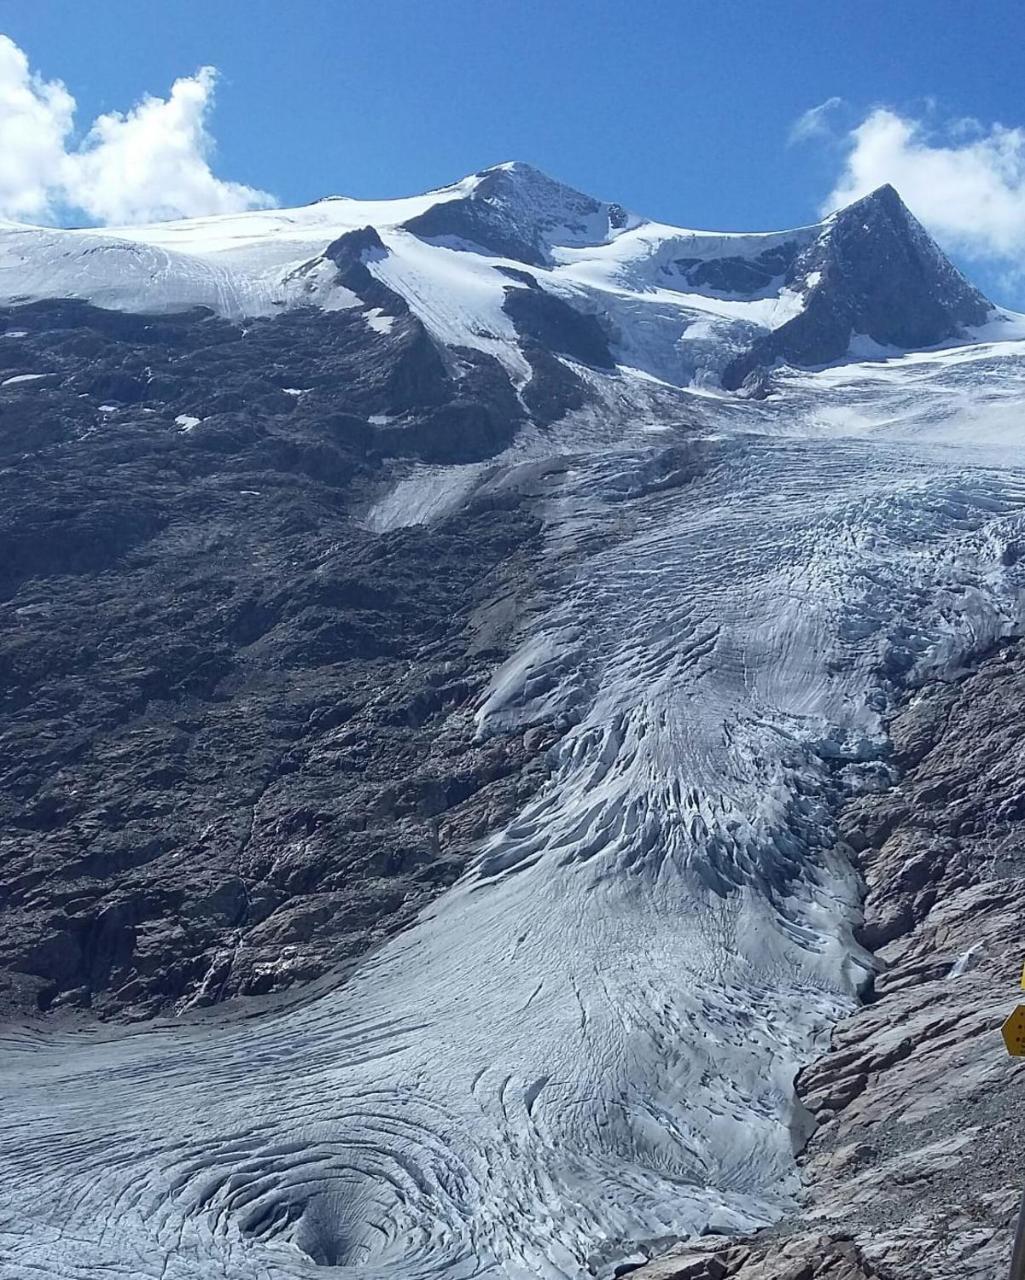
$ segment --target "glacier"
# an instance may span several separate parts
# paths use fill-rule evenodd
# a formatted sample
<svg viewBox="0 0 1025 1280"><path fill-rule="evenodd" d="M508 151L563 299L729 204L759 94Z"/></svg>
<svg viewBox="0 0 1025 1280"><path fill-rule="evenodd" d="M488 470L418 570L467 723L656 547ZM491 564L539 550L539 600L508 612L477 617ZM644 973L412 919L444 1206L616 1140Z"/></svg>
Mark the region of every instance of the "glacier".
<svg viewBox="0 0 1025 1280"><path fill-rule="evenodd" d="M757 402L696 393L677 395L674 412L609 422L599 406L572 413L551 432L527 432L490 464L413 470L366 517L381 527L424 519L483 486L530 485L544 514L548 556L560 582L475 710L479 736L507 724L563 723L550 782L482 848L473 869L410 929L370 956L344 988L311 993L255 1017L214 1011L148 1027L4 1027L0 1033L0 1274L5 1280L137 1277L183 1280L337 1275L567 1280L600 1276L687 1232L746 1230L779 1217L799 1190L794 1155L809 1127L792 1080L866 984L873 962L855 943L861 885L835 842L831 815L843 794L888 785L883 718L899 687L949 672L1022 624L1025 451L1020 412L1025 344L1009 340L780 375L781 393ZM648 384L631 384L639 407Z"/></svg>
<svg viewBox="0 0 1025 1280"><path fill-rule="evenodd" d="M563 360L589 394L554 423L527 422L498 456L457 465L405 464L359 518L374 531L428 522L483 494L527 493L543 520L548 583L524 618L518 646L473 709L476 735L557 724L549 782L481 846L470 870L405 932L366 957L349 982L245 1010L217 1008L143 1026L32 1024L0 1026L0 1276L5 1280L312 1278L326 1273L369 1278L604 1279L686 1233L745 1231L778 1219L800 1191L795 1155L813 1123L795 1096L794 1078L869 984L875 962L855 941L863 886L836 839L833 815L844 796L890 785L884 718L907 686L946 675L1023 626L1025 321L984 303L907 221L901 228L963 319L945 340L903 344L846 330L840 357L787 365L770 343L771 382L754 397L728 395L721 376L738 354L768 342L836 295L836 260L821 256L851 228L850 210L809 228L752 235L697 232L656 223L564 187L525 165L503 165L408 201L324 200L308 207L103 231L0 226L0 299L17 304L59 296L141 313L204 307L236 320L299 306L361 312L374 342L390 339L396 318L338 280L331 244L373 226L380 241L359 259L370 277L402 300L454 367L467 347L496 360L521 396L533 376L527 341L506 305L510 287L538 288L605 326L614 363L608 370ZM895 192L868 205L866 217L893 221ZM191 433L203 419L179 413L174 430Z"/></svg>

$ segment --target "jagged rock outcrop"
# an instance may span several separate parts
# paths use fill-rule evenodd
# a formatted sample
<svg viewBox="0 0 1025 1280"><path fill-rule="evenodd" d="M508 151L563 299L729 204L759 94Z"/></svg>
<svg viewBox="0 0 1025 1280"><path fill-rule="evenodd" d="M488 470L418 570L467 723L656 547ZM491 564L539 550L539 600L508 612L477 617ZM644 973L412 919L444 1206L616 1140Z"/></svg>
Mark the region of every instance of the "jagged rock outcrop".
<svg viewBox="0 0 1025 1280"><path fill-rule="evenodd" d="M782 277L793 283L793 267L802 247L799 240L795 238L757 252L748 257L728 255L709 259L682 257L674 259L672 266L691 285L700 290L712 290L728 295L755 295L770 288Z"/></svg>
<svg viewBox="0 0 1025 1280"><path fill-rule="evenodd" d="M734 1276L746 1280L887 1280L886 1273L879 1270L866 1258L862 1250L849 1238L809 1233L774 1242L755 1237L741 1242L733 1242L712 1238L685 1245L655 1262L628 1273L635 1280L731 1280Z"/></svg>
<svg viewBox="0 0 1025 1280"><path fill-rule="evenodd" d="M843 359L855 334L864 336L885 347L916 349L963 337L968 327L982 324L992 312L992 304L953 267L899 198L893 187L887 185L831 216L819 236L788 265L785 274L787 286L804 292L805 304L797 315L756 341L749 350L730 363L723 375L724 387L739 388L754 369L782 360L801 367L823 365Z"/></svg>

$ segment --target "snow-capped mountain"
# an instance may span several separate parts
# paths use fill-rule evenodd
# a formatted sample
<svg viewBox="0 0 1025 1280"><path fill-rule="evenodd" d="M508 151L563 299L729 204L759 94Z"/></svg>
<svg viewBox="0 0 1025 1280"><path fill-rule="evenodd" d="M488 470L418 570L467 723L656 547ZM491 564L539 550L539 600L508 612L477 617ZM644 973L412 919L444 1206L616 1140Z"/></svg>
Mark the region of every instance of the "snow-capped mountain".
<svg viewBox="0 0 1025 1280"><path fill-rule="evenodd" d="M684 1236L742 1234L798 1211L798 1152L816 1126L794 1083L889 960L869 949L930 915L920 835L895 846L905 756L891 745L891 719L925 685L932 733L949 683L1025 622L1025 328L962 279L888 187L806 229L751 235L704 233L651 223L516 163L406 201L351 201L105 232L6 227L0 233L0 802L4 823L0 886L0 1278L236 1280L358 1275L376 1280L608 1280ZM924 1227L899 1198L919 1175L882 1165L901 1280L964 1274L935 1264L954 1190ZM998 778L969 821L992 871L1019 806ZM938 921L960 950L940 965L938 1036L954 1024L967 925ZM877 1027L859 1078L915 1056L912 1035ZM939 815L932 845L965 890L964 825ZM996 1095L981 1042L943 1087ZM856 1094L837 1087L814 1108L824 1130ZM880 865L901 896L899 914L876 902ZM858 1220L859 1247L881 1248L873 1222ZM1003 1228L987 1186L975 1213ZM848 815L871 802L884 811L859 826ZM886 1131L886 1160L910 1124ZM979 1106L977 1131L1002 1117Z"/></svg>
<svg viewBox="0 0 1025 1280"><path fill-rule="evenodd" d="M815 226L762 234L704 233L660 224L574 191L527 165L511 162L421 196L380 202L330 198L304 208L187 220L104 232L7 227L0 231L0 298L10 301L73 296L103 306L153 313L202 305L228 317L261 315L301 305L359 309L371 327L384 325L376 284L400 298L442 348L476 350L499 359L518 387L529 381L532 369L523 347L540 340L532 314L570 308L588 323L588 346L556 353L647 375L681 388L696 383L735 387L755 369L782 360L811 367L870 353L874 348L917 349L962 339L1001 314L948 263L890 187L880 190ZM353 262L352 235L365 286L335 269L340 257Z"/></svg>

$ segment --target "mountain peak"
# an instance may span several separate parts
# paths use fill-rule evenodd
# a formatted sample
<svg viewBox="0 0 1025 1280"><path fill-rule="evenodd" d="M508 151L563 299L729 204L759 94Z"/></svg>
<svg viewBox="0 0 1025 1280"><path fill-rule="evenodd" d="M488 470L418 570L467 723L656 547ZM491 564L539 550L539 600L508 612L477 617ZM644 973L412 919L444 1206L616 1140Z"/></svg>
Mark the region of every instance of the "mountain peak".
<svg viewBox="0 0 1025 1280"><path fill-rule="evenodd" d="M826 244L837 268L856 280L865 298L875 290L882 299L875 322L894 329L893 345L930 345L955 335L962 326L983 323L993 305L957 270L890 184L884 184L835 214L826 224L822 242ZM926 327L937 335L929 340L923 331L911 336L902 317L906 310L900 303L910 297L916 300L918 308L933 313ZM949 317L947 322L940 321L940 309ZM888 310L890 318L884 321L882 310Z"/></svg>
<svg viewBox="0 0 1025 1280"><path fill-rule="evenodd" d="M823 221L821 225L826 228L840 220L861 216L868 216L874 213L891 218L913 218L911 212L896 188L891 183L885 183L870 191L858 196L833 210Z"/></svg>
<svg viewBox="0 0 1025 1280"><path fill-rule="evenodd" d="M518 178L529 180L539 179L545 182L561 185L549 175L535 166L520 160L509 160L495 165L489 166L477 172L476 176L482 178L492 174L503 173Z"/></svg>
<svg viewBox="0 0 1025 1280"><path fill-rule="evenodd" d="M606 243L614 231L625 225L628 216L620 206L607 204L564 184L524 161L509 161L477 172L463 195L442 201L405 222L404 228L425 239L451 241L539 267L551 264L551 250L555 244L573 247Z"/></svg>
<svg viewBox="0 0 1025 1280"><path fill-rule="evenodd" d="M855 338L867 338L884 348L919 349L968 338L970 327L983 324L993 312L993 304L961 275L903 202L893 185L885 184L826 218L817 237L795 260L788 276L789 287L805 294L801 312L762 339L727 369L723 384L735 388L756 368L781 360L803 366L824 365L845 358Z"/></svg>
<svg viewBox="0 0 1025 1280"><path fill-rule="evenodd" d="M483 170L474 176L475 180L468 198L472 200L495 200L510 203L512 212L520 216L531 209L545 209L553 212L566 206L595 208L600 207L600 202L588 195L559 181L538 168L521 161L509 161Z"/></svg>
<svg viewBox="0 0 1025 1280"><path fill-rule="evenodd" d="M896 188L891 183L885 183L851 202L836 212L844 213L850 210L868 206L876 206L896 211L901 210L908 212L907 207Z"/></svg>
<svg viewBox="0 0 1025 1280"><path fill-rule="evenodd" d="M835 229L857 227L876 236L894 234L915 239L922 249L927 243L935 253L944 256L915 217L893 185L884 184L837 210L826 219L822 226Z"/></svg>

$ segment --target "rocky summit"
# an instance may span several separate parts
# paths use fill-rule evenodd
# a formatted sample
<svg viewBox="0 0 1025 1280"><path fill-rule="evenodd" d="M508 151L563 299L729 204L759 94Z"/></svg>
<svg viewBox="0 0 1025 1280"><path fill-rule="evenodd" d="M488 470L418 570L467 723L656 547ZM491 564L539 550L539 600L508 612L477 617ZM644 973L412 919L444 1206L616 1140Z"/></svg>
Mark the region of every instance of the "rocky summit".
<svg viewBox="0 0 1025 1280"><path fill-rule="evenodd" d="M889 186L807 228L747 234L694 231L655 222L512 162L408 200L352 201L98 231L3 225L0 246L0 1277L195 1280L356 1274L372 1279L918 1280L993 1275L1005 1264L1024 1171L1014 1141L1022 1082L998 1035L1020 975L1025 583L1025 319L993 305L954 268Z"/></svg>

